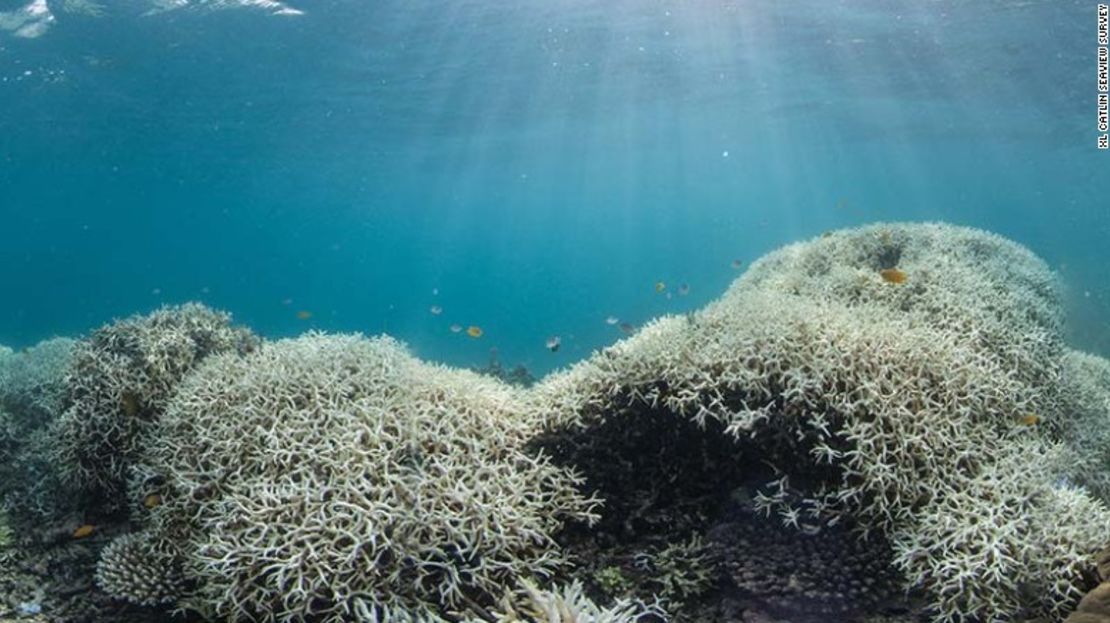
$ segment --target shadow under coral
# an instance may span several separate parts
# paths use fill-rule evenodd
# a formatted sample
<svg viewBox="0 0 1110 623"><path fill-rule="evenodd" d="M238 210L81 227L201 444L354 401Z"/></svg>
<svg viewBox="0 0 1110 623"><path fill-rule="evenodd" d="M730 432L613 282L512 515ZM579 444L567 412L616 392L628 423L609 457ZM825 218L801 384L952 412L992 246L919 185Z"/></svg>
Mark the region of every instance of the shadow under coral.
<svg viewBox="0 0 1110 623"><path fill-rule="evenodd" d="M599 602L624 597L659 598L675 622L774 621L781 618L796 623L827 621L831 615L841 622L863 621L880 615L914 621L917 598L903 592L901 575L892 567L890 545L878 535L862 541L849 520L836 525L783 525L779 518L758 512L753 500L781 475L774 466L781 463L774 444L732 440L718 421L707 421L704 427L661 408L625 408L589 428L554 430L533 443L557 463L573 468L585 477L586 494L598 493L606 502L598 523L591 527L571 525L557 537L576 564L576 573ZM793 478L803 489L839 476L829 472Z"/></svg>

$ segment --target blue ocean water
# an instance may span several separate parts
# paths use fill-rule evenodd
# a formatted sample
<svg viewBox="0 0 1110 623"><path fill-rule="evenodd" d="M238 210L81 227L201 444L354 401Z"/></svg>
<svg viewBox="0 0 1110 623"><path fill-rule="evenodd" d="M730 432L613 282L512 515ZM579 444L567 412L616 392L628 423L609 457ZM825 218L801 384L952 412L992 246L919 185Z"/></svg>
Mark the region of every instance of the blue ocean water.
<svg viewBox="0 0 1110 623"><path fill-rule="evenodd" d="M10 26L28 0L2 0L0 25L0 343L20 347L53 335L78 335L116 317L195 299L224 310L269 338L318 330L393 334L424 358L458 365L483 366L493 347L507 366L521 362L537 373L569 364L622 336L608 315L636 325L658 315L696 309L718 296L739 272L730 265L830 229L883 220L942 220L989 229L1027 245L1059 270L1067 285L1074 341L1085 349L1110 355L1110 200L1110 153L1095 150L1095 3L1086 1L827 0L578 0L491 2L472 0L290 1L285 12L265 6L226 8L227 1L104 3L42 2L52 17L33 33ZM448 330L452 323L483 328L480 340ZM564 346L553 354L543 343L555 334Z"/></svg>

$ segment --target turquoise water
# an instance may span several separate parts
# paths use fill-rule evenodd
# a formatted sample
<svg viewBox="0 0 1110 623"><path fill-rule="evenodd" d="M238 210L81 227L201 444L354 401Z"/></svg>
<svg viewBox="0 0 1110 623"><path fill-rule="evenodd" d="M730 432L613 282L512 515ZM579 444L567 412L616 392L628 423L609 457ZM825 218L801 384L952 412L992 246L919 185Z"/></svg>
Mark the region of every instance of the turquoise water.
<svg viewBox="0 0 1110 623"><path fill-rule="evenodd" d="M571 363L622 335L607 316L637 324L664 313L695 309L718 296L738 272L729 265L834 228L881 220L942 220L989 229L1026 244L1060 271L1068 287L1075 342L1109 355L1107 152L1096 151L1094 2L695 1L563 0L552 2L401 1L291 2L284 7L228 8L205 2L154 13L137 1L99 6L46 2L53 19L32 32L0 28L0 286L0 343L23 347L55 334L78 335L113 318L193 299L227 311L268 338L311 329L392 333L424 358L460 365L483 365L494 347L505 364L523 363L537 373ZM449 331L452 322L485 330L480 340ZM27 2L2 0L8 26ZM543 345L555 334L564 346L554 354Z"/></svg>

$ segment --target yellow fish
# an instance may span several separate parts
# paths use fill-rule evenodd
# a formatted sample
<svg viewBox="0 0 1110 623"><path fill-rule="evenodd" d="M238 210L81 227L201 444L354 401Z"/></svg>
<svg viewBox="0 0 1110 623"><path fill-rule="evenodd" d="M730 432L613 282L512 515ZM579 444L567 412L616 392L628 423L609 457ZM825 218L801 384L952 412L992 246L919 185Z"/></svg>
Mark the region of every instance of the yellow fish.
<svg viewBox="0 0 1110 623"><path fill-rule="evenodd" d="M1022 425L1029 426L1033 426L1039 424L1041 420L1040 416L1032 413L1028 413L1021 417L1020 421Z"/></svg>
<svg viewBox="0 0 1110 623"><path fill-rule="evenodd" d="M483 335L483 331L480 327L476 326L469 326L466 331L469 336L473 338L479 338Z"/></svg>
<svg viewBox="0 0 1110 623"><path fill-rule="evenodd" d="M300 320L310 320L313 316L312 312L305 310L301 310L296 313L296 317Z"/></svg>
<svg viewBox="0 0 1110 623"><path fill-rule="evenodd" d="M890 268L888 269L884 269L880 271L880 275L885 282L896 284L901 284L907 281L908 275L904 272L895 268Z"/></svg>
<svg viewBox="0 0 1110 623"><path fill-rule="evenodd" d="M148 509L152 509L160 505L162 501L162 497L158 494L149 494L143 498L143 506Z"/></svg>
<svg viewBox="0 0 1110 623"><path fill-rule="evenodd" d="M655 290L657 293L661 293L666 289L666 285L665 282L661 281L657 281L655 284Z"/></svg>
<svg viewBox="0 0 1110 623"><path fill-rule="evenodd" d="M79 527L73 532L72 537L75 539L80 539L85 538L92 535L96 531L96 526L89 524L84 524Z"/></svg>

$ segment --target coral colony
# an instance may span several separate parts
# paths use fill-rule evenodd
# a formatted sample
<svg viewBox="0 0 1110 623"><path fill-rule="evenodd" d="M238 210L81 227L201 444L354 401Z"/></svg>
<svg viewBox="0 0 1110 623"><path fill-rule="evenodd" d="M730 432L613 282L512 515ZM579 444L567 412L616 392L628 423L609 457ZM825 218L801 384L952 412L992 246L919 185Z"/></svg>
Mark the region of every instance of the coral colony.
<svg viewBox="0 0 1110 623"><path fill-rule="evenodd" d="M1110 363L1065 346L1057 284L1045 264L1019 245L982 231L939 224L883 224L836 232L779 250L752 264L720 299L694 314L659 318L607 349L530 387L418 360L393 338L309 333L294 339L264 341L219 312L192 303L114 322L79 341L54 340L20 353L0 352L0 410L7 600L39 620L216 621L579 622L762 620L862 620L875 615L961 622L1064 618L1097 582L1097 553L1109 543Z"/></svg>

